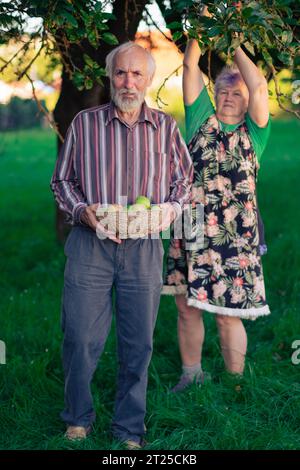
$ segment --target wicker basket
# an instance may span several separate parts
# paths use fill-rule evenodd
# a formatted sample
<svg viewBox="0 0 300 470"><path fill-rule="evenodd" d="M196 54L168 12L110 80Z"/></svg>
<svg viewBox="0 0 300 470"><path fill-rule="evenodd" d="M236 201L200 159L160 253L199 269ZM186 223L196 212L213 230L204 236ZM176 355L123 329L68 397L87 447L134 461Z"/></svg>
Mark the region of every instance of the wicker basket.
<svg viewBox="0 0 300 470"><path fill-rule="evenodd" d="M149 209L134 211L129 211L125 208L121 207L113 211L108 211L107 208L102 207L97 210L97 218L106 229L112 232L121 239L126 239L130 238L134 239L146 237L151 232L157 232L162 222L162 210L157 205L155 209Z"/></svg>

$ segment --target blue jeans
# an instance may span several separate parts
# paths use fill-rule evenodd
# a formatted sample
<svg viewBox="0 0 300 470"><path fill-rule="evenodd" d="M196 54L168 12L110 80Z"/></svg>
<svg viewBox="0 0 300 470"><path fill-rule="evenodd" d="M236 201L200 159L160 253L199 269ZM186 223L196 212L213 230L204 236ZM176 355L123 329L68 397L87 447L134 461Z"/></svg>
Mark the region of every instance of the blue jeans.
<svg viewBox="0 0 300 470"><path fill-rule="evenodd" d="M159 306L162 278L163 249L161 239L149 239L125 240L119 245L108 239L100 240L90 228L74 226L65 245L66 262L64 284L62 318L62 327L64 335L63 348L63 364L65 376L65 408L61 415L62 419L70 425L87 426L95 420L95 415L90 387L91 381L110 329L112 317L112 290L115 286L116 308L116 324L119 368L112 431L115 437L120 440L132 439L138 442L144 434L144 419L146 411L146 395L148 368L151 358L153 345L152 338Z"/></svg>

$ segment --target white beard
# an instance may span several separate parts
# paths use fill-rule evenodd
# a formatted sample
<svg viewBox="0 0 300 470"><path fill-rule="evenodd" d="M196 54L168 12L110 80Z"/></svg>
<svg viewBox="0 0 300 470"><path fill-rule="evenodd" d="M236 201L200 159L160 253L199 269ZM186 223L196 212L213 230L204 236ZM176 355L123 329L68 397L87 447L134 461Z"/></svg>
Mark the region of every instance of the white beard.
<svg viewBox="0 0 300 470"><path fill-rule="evenodd" d="M111 97L116 106L123 112L130 112L140 108L144 100L146 91L141 92L137 92L131 93L129 89L123 88L117 91L111 83ZM126 98L122 96L125 93L130 93L135 96L131 98Z"/></svg>

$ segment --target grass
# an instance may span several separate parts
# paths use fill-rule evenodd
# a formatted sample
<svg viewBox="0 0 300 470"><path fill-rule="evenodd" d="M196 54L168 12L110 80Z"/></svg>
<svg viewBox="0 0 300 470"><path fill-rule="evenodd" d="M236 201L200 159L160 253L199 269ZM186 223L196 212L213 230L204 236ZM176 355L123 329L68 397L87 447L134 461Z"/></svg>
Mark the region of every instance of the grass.
<svg viewBox="0 0 300 470"><path fill-rule="evenodd" d="M249 341L249 351L244 379L241 388L224 373L214 318L206 313L205 320L207 329L204 351L204 368L212 374L214 380L200 389L193 386L183 394L172 396L166 391L176 380L180 372L180 360L177 342L175 305L172 297L162 297L155 334L154 353L149 372L148 403L147 421L149 449L300 449L300 401L299 366L291 363L292 341L300 338L299 304L300 282L299 228L300 224L298 203L300 156L298 141L300 122L274 122L271 139L263 159L259 185L259 194L269 250L263 261L268 301L273 315L246 324ZM60 353L62 336L60 330L60 302L63 279L64 259L62 247L56 242L54 227L54 205L49 183L55 160L55 137L48 131L31 131L0 134L1 221L2 229L0 233L1 255L0 339L6 343L7 352L6 365L0 365L0 449L120 449L119 445L110 439L109 428L114 402L116 370L115 339L112 330L93 381L93 391L97 416L94 434L82 444L69 444L62 438L64 426L59 417L63 404L63 380Z"/></svg>

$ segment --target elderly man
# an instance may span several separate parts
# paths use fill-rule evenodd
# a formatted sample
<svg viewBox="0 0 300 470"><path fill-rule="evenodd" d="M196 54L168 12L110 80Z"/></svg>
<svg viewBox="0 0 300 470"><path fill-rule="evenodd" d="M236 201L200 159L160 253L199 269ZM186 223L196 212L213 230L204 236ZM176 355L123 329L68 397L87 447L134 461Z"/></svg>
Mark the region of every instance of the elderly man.
<svg viewBox="0 0 300 470"><path fill-rule="evenodd" d="M145 195L153 204L162 203L165 229L181 212L183 205L188 202L193 170L191 160L174 119L159 111L149 108L144 101L146 89L151 83L155 70L155 64L151 54L136 44L129 42L116 48L107 56L106 69L111 81L111 103L80 112L71 123L52 178L51 186L60 207L72 219L73 227L65 245L66 263L63 301L62 326L64 334L63 351L63 361L65 376L65 408L61 416L67 424L66 437L70 439L85 438L95 418L90 387L91 381L110 329L112 314L112 289L115 289L116 323L119 367L115 408L112 428L113 436L130 448L142 447L145 425L147 374L152 352L152 339L159 303L162 281L163 248L160 237L121 240L111 233L105 238L96 236L97 224L96 211L99 204L123 203L125 195L129 204L133 203L138 195Z"/></svg>

